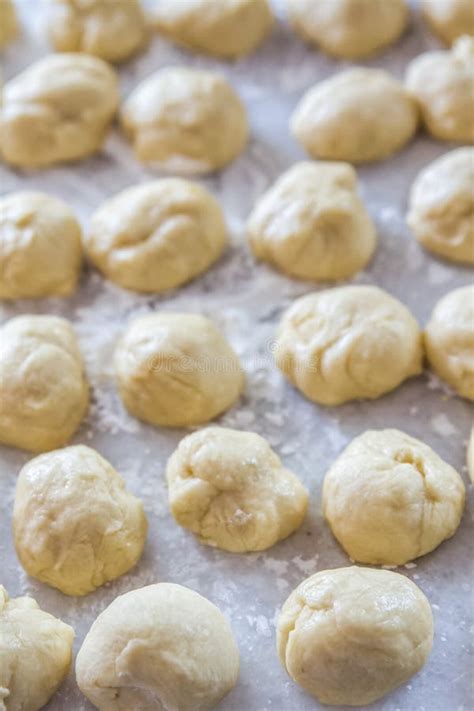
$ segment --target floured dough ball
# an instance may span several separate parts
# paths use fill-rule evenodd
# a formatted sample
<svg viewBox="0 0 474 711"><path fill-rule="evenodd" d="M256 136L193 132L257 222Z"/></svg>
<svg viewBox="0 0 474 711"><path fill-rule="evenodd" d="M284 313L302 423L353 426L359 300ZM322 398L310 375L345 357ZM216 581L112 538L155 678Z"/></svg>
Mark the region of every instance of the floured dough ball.
<svg viewBox="0 0 474 711"><path fill-rule="evenodd" d="M217 427L210 427L185 437L169 460L167 467L167 476L171 511L177 522L197 535L202 543L233 552L245 552L265 550L291 534L301 525L307 509L308 495L298 478L283 465L266 440L256 434Z"/></svg>
<svg viewBox="0 0 474 711"><path fill-rule="evenodd" d="M424 336L426 353L430 365L436 373L452 387L459 395L470 400L474 400L474 286L470 285L450 292L437 303L426 327Z"/></svg>
<svg viewBox="0 0 474 711"><path fill-rule="evenodd" d="M119 103L118 83L114 71L100 59L82 54L70 54L48 55L33 64L6 84L3 93L3 104L0 108L0 140L3 157L6 162L21 168L44 168L57 163L78 160L98 151L104 142L107 130Z"/></svg>
<svg viewBox="0 0 474 711"><path fill-rule="evenodd" d="M434 32L443 40L448 44L452 44L459 37L466 34L474 35L474 6L471 0L422 0L422 9L424 17Z"/></svg>
<svg viewBox="0 0 474 711"><path fill-rule="evenodd" d="M388 429L380 431L368 431L353 440L327 472L323 488L323 508L325 517L334 535L352 560L375 565L402 565L433 550L456 532L462 516L465 497L465 487L459 474L427 445L401 431Z"/></svg>
<svg viewBox="0 0 474 711"><path fill-rule="evenodd" d="M81 269L82 261L81 228L70 208L62 201L46 194L31 192L15 192L0 198L0 299L36 298L51 296L67 296L75 290Z"/></svg>
<svg viewBox="0 0 474 711"><path fill-rule="evenodd" d="M269 262L284 272L301 279L324 280L336 280L351 276L364 267L372 256L376 243L376 230L357 193L356 173L348 163L317 163L303 162L295 165L278 180L259 201L250 216L247 226L247 234L250 246L256 258Z"/></svg>
<svg viewBox="0 0 474 711"><path fill-rule="evenodd" d="M18 33L18 25L14 5L12 0L1 0L0 5L0 49L8 44L15 39Z"/></svg>
<svg viewBox="0 0 474 711"><path fill-rule="evenodd" d="M326 405L336 405L359 398L375 399L395 388L407 378L421 373L423 353L421 332L416 321L405 306L385 291L373 286L345 286L310 294L296 300L283 316L280 326L275 351L277 365L291 382L311 400Z"/></svg>
<svg viewBox="0 0 474 711"><path fill-rule="evenodd" d="M244 149L248 136L248 123L245 109L239 98L225 78L213 72L181 67L173 67L160 70L140 83L131 94L123 106L121 117L124 130L132 142L139 161L152 164L162 169L183 174L202 174L220 169L236 158Z"/></svg>
<svg viewBox="0 0 474 711"><path fill-rule="evenodd" d="M142 554L147 532L147 522L141 501L126 491L124 481L110 464L93 449L82 445L69 447L41 455L29 461L21 471L17 483L13 517L13 527L16 550L21 563L28 574L68 595L84 595L125 573L136 564Z"/></svg>
<svg viewBox="0 0 474 711"><path fill-rule="evenodd" d="M406 83L407 88L416 101L421 111L423 121L428 132L437 139L462 143L474 143L474 93L473 89L474 79L474 38L465 36L457 40L452 50L428 52L420 55L411 62L408 68Z"/></svg>
<svg viewBox="0 0 474 711"><path fill-rule="evenodd" d="M76 664L76 677L80 689L99 711L122 711L162 709L175 709L181 711L202 711L213 708L236 684L239 671L239 653L229 624L220 610L205 598L190 589L172 583L160 583L131 591L115 599L98 617L90 629L78 654Z"/></svg>
<svg viewBox="0 0 474 711"><path fill-rule="evenodd" d="M27 315L13 318L0 328L0 403L0 443L36 452L46 451L62 446L72 437L87 412L89 401L89 390L86 380L81 356L72 326L67 320L55 316Z"/></svg>
<svg viewBox="0 0 474 711"><path fill-rule="evenodd" d="M356 567L348 567L321 571L304 580L291 594L283 606L277 624L277 644L280 661L292 679L323 704L336 705L367 706L406 682L424 666L431 650L433 638L433 620L429 602L420 589L405 576L390 571Z"/></svg>
<svg viewBox="0 0 474 711"><path fill-rule="evenodd" d="M71 662L74 631L70 626L39 608L35 600L29 597L10 599L4 587L0 585L0 708L6 711L37 711L47 704L68 673Z"/></svg>
<svg viewBox="0 0 474 711"><path fill-rule="evenodd" d="M444 155L430 164L418 175L411 189L409 210L407 221L417 240L427 249L450 260L474 265L474 148L458 148Z"/></svg>
<svg viewBox="0 0 474 711"><path fill-rule="evenodd" d="M120 394L127 409L138 418L155 425L178 427L200 424L211 420L231 407L239 397L244 385L244 375L238 358L224 337L211 320L198 314L173 313L156 313L137 318L129 327L118 343L115 354L115 371Z"/></svg>
<svg viewBox="0 0 474 711"><path fill-rule="evenodd" d="M317 84L305 94L293 113L290 126L293 134L312 157L356 163L382 160L400 150L414 135L418 122L418 113L414 102L405 90L402 84L383 70L366 68L351 68Z"/></svg>
<svg viewBox="0 0 474 711"><path fill-rule="evenodd" d="M472 483L474 483L474 425L471 429L471 433L469 442L468 447L467 459L468 471Z"/></svg>
<svg viewBox="0 0 474 711"><path fill-rule="evenodd" d="M197 184L183 180L170 178L147 183L129 188L103 203L92 217L89 231L85 238L85 245L89 256L95 265L109 278L123 287L142 292L160 292L182 285L207 270L220 256L227 241L226 228L223 213L217 201L207 190Z"/></svg>
<svg viewBox="0 0 474 711"><path fill-rule="evenodd" d="M339 58L351 59L363 57L379 51L397 40L404 30L408 19L408 7L404 0L287 0L290 19L296 31L306 40L317 45L329 54Z"/></svg>
<svg viewBox="0 0 474 711"><path fill-rule="evenodd" d="M268 36L273 24L273 17L268 0L233 0L225 2L209 0L158 0L153 16L155 25L158 31L172 41L192 50L200 51L223 58L236 58L252 52Z"/></svg>

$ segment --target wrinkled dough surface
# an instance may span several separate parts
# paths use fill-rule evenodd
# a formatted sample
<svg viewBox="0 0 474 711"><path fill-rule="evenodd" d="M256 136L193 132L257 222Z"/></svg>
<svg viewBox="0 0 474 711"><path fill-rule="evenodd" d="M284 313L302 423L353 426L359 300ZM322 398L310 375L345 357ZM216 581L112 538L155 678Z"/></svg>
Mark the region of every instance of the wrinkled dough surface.
<svg viewBox="0 0 474 711"><path fill-rule="evenodd" d="M423 15L434 32L448 44L451 44L457 39L465 34L474 35L474 6L471 0L422 0L422 7Z"/></svg>
<svg viewBox="0 0 474 711"><path fill-rule="evenodd" d="M15 39L18 33L18 25L14 5L12 0L2 0L0 3L0 49Z"/></svg>

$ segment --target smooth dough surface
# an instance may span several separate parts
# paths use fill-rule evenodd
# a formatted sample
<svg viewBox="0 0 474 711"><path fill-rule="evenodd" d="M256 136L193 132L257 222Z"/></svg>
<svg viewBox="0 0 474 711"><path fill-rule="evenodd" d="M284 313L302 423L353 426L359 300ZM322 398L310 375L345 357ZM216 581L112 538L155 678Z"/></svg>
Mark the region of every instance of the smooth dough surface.
<svg viewBox="0 0 474 711"><path fill-rule="evenodd" d="M140 83L129 96L123 107L121 115L122 125L133 146L138 159L145 163L150 163L162 169L183 174L201 174L220 169L233 160L243 151L248 137L248 124L245 108L237 95L224 77L214 72L182 67L169 67L160 70Z"/></svg>
<svg viewBox="0 0 474 711"><path fill-rule="evenodd" d="M206 189L195 183L180 179L170 178L142 184L127 189L103 203L91 218L90 228L85 238L85 247L93 263L109 278L123 287L142 292L161 292L184 284L208 269L220 257L227 240L226 227L222 211L217 201Z"/></svg>
<svg viewBox="0 0 474 711"><path fill-rule="evenodd" d="M262 196L252 212L247 223L247 237L254 256L273 265L294 277L315 280L336 280L351 276L364 267L372 256L376 243L376 230L357 192L357 180L355 170L346 163L301 162L291 168Z"/></svg>
<svg viewBox="0 0 474 711"><path fill-rule="evenodd" d="M15 9L12 0L1 0L0 5L0 48L2 48L15 39L18 33L18 26Z"/></svg>
<svg viewBox="0 0 474 711"><path fill-rule="evenodd" d="M423 667L429 655L433 639L433 620L429 602L420 589L405 576L386 570L378 570L359 567L349 567L321 571L303 581L291 594L283 606L277 624L277 645L281 663L293 680L324 704L365 706L372 703L406 682Z"/></svg>
<svg viewBox="0 0 474 711"><path fill-rule="evenodd" d="M50 54L31 65L7 83L3 91L3 102L0 108L0 148L5 161L19 168L44 168L57 163L72 161L86 157L99 150L105 139L107 130L118 106L119 98L117 77L111 67L98 58L79 53Z"/></svg>
<svg viewBox="0 0 474 711"><path fill-rule="evenodd" d="M356 163L382 160L397 152L413 137L418 125L418 113L415 103L399 81L383 70L357 67L345 70L317 84L306 93L297 106L291 118L290 127L293 134L311 156L331 160L338 160Z"/></svg>
<svg viewBox="0 0 474 711"><path fill-rule="evenodd" d="M67 443L79 426L87 411L89 403L89 391L84 372L83 362L72 326L67 320L56 316L34 315L26 315L13 318L4 324L0 330L0 403L0 443L36 452L51 450Z"/></svg>
<svg viewBox="0 0 474 711"><path fill-rule="evenodd" d="M443 40L448 44L451 44L461 36L467 34L474 35L474 6L471 0L422 0L422 7L423 15L434 32Z"/></svg>
<svg viewBox="0 0 474 711"><path fill-rule="evenodd" d="M471 429L470 439L468 445L467 460L468 472L471 480L474 485L474 424Z"/></svg>
<svg viewBox="0 0 474 711"><path fill-rule="evenodd" d="M222 334L210 319L197 314L173 313L156 313L141 317L132 322L118 344L115 353L115 369L117 382L122 399L128 410L138 418L155 425L178 427L203 423L213 419L232 406L241 394L244 384L244 375L238 358Z"/></svg>
<svg viewBox="0 0 474 711"><path fill-rule="evenodd" d="M35 600L29 597L10 599L4 587L0 585L0 711L37 711L45 705L58 688L68 673L71 662L74 630L68 625L39 608Z"/></svg>
<svg viewBox="0 0 474 711"><path fill-rule="evenodd" d="M236 684L239 671L239 653L229 623L217 607L196 592L182 586L168 583L159 583L132 591L118 597L98 616L86 637L77 657L76 676L80 689L100 711L156 711L160 709L174 709L181 711L203 711L213 708Z"/></svg>
<svg viewBox="0 0 474 711"><path fill-rule="evenodd" d="M13 528L16 551L23 566L28 574L70 595L84 595L125 573L136 564L142 554L147 532L147 522L141 501L126 491L124 481L111 465L93 449L80 444L44 454L29 461L20 472L17 483L13 516Z"/></svg>
<svg viewBox="0 0 474 711"><path fill-rule="evenodd" d="M334 535L352 560L375 565L402 565L435 549L440 543L454 534L459 525L464 508L465 488L460 475L427 445L399 430L389 429L377 431L367 431L353 440L327 472L323 488L323 509L325 517Z"/></svg>
<svg viewBox="0 0 474 711"><path fill-rule="evenodd" d="M75 290L81 270L82 262L81 228L70 208L63 201L46 194L26 191L13 193L0 197L0 299L37 298L51 296L67 296Z"/></svg>
<svg viewBox="0 0 474 711"><path fill-rule="evenodd" d="M374 286L344 286L307 295L297 299L284 315L280 325L275 351L277 365L291 382L311 400L326 405L335 405L359 398L374 399L395 388L406 379L422 372L422 337L418 324L406 307L385 291Z"/></svg>

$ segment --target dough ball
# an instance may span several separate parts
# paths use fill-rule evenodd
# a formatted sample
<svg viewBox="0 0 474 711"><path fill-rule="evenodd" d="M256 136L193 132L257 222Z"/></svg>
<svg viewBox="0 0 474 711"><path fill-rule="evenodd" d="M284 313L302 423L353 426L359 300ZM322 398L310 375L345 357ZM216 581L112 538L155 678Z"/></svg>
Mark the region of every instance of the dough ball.
<svg viewBox="0 0 474 711"><path fill-rule="evenodd" d="M115 353L115 367L117 383L124 404L133 415L142 420L158 426L181 427L200 424L213 419L231 407L240 396L244 385L244 375L238 358L224 337L211 320L201 315L180 313L155 313L138 318L130 325L118 344Z"/></svg>
<svg viewBox="0 0 474 711"><path fill-rule="evenodd" d="M82 52L99 57L109 62L119 62L128 58L139 50L145 42L147 34L145 16L139 0L88 0L51 0L48 21L48 32L50 40L57 51L64 52Z"/></svg>
<svg viewBox="0 0 474 711"><path fill-rule="evenodd" d="M405 576L390 571L356 567L347 567L321 571L304 580L291 594L283 606L277 624L277 645L281 663L294 681L323 704L361 706L369 705L406 682L425 665L430 652L433 639L433 620L429 602L420 589Z"/></svg>
<svg viewBox="0 0 474 711"><path fill-rule="evenodd" d="M427 357L431 368L461 396L470 400L474 400L474 284L450 292L437 303L425 330L424 338Z"/></svg>
<svg viewBox="0 0 474 711"><path fill-rule="evenodd" d="M223 214L217 201L207 190L197 184L174 178L170 178L143 184L127 189L105 202L92 217L90 228L85 240L87 252L94 264L109 278L123 287L142 292L160 292L182 285L205 271L219 258L227 241L226 228Z"/></svg>
<svg viewBox="0 0 474 711"><path fill-rule="evenodd" d="M408 223L418 241L427 249L450 260L474 265L474 148L467 147L453 150L430 164L418 175L411 189L409 212L407 216Z"/></svg>
<svg viewBox="0 0 474 711"><path fill-rule="evenodd" d="M265 550L291 534L301 525L307 509L308 495L298 478L283 465L266 440L256 434L217 427L211 427L191 434L183 439L167 463L167 476L171 511L177 522L197 535L202 543L233 552L244 552Z"/></svg>
<svg viewBox="0 0 474 711"><path fill-rule="evenodd" d="M12 0L1 0L0 5L0 49L15 39L18 33L18 25L14 6Z"/></svg>
<svg viewBox="0 0 474 711"><path fill-rule="evenodd" d="M312 157L356 163L382 160L399 151L413 136L417 128L418 116L415 104L400 83L382 69L354 68L343 71L317 84L304 95L293 114L290 127L293 134Z"/></svg>
<svg viewBox="0 0 474 711"><path fill-rule="evenodd" d="M295 30L306 40L317 45L330 55L340 58L351 59L363 57L379 51L397 40L404 30L408 19L408 8L405 0L287 0L290 19Z"/></svg>
<svg viewBox="0 0 474 711"><path fill-rule="evenodd" d="M433 31L447 44L452 44L456 39L465 34L474 35L474 6L471 0L422 0L422 7L423 15Z"/></svg>
<svg viewBox="0 0 474 711"><path fill-rule="evenodd" d="M303 162L295 165L288 171L264 194L250 216L247 227L248 240L255 257L268 262L292 276L303 279L320 280L336 280L351 276L364 267L372 256L376 243L376 230L357 193L356 173L348 163L317 163Z"/></svg>
<svg viewBox="0 0 474 711"><path fill-rule="evenodd" d="M323 508L325 517L334 535L352 560L375 565L402 565L433 550L457 530L463 513L465 494L465 487L459 474L424 443L400 431L387 429L380 431L367 431L353 440L327 472L323 488Z"/></svg>
<svg viewBox="0 0 474 711"><path fill-rule="evenodd" d="M4 405L0 409L0 443L36 452L50 450L64 445L77 430L88 409L89 393L80 352L72 326L67 320L56 316L26 315L13 318L0 328L0 402Z"/></svg>
<svg viewBox="0 0 474 711"><path fill-rule="evenodd" d="M473 484L474 482L474 425L471 429L471 433L468 448L467 460L468 470L469 475Z"/></svg>
<svg viewBox="0 0 474 711"><path fill-rule="evenodd" d="M53 296L67 296L75 290L80 274L82 263L81 229L74 215L68 206L60 200L46 194L31 192L17 192L0 197L0 298L5 299L31 298Z"/></svg>
<svg viewBox="0 0 474 711"><path fill-rule="evenodd" d="M407 88L419 106L424 124L428 132L437 139L462 143L474 143L474 93L473 89L474 79L474 38L465 36L457 40L452 50L428 52L420 55L411 62L408 68L406 83Z"/></svg>
<svg viewBox="0 0 474 711"><path fill-rule="evenodd" d="M122 126L132 143L138 159L145 163L150 163L162 169L183 174L202 174L220 169L235 159L244 149L248 136L248 124L245 108L232 88L225 78L213 72L181 67L173 67L160 70L140 83L125 102L122 112Z"/></svg>
<svg viewBox="0 0 474 711"><path fill-rule="evenodd" d="M190 49L225 58L235 58L251 53L268 36L273 24L273 17L268 0L233 0L229 2L218 2L210 0L159 0L154 13L155 26L159 32L172 41Z"/></svg>
<svg viewBox="0 0 474 711"><path fill-rule="evenodd" d="M4 587L0 585L0 707L6 711L37 711L43 707L57 690L68 673L71 662L74 631L70 626L39 608L35 600L29 597L10 599Z"/></svg>
<svg viewBox="0 0 474 711"><path fill-rule="evenodd" d="M41 455L29 461L22 469L17 483L13 519L13 526L16 550L21 563L28 574L68 595L84 595L125 573L136 564L142 554L147 532L147 522L141 502L125 490L125 482L110 464L93 449L82 445L69 447Z"/></svg>
<svg viewBox="0 0 474 711"><path fill-rule="evenodd" d="M84 694L101 711L129 711L136 709L175 709L181 711L201 711L214 707L236 684L239 671L239 653L229 624L220 610L205 598L190 589L172 583L160 583L131 591L115 599L97 618L86 637L77 657L76 666L77 683Z"/></svg>
<svg viewBox="0 0 474 711"><path fill-rule="evenodd" d="M276 343L275 354L277 365L291 382L311 400L326 405L336 405L359 398L375 399L395 388L407 378L421 373L423 356L422 339L418 324L406 307L388 293L374 286L346 286L309 294L296 300L283 316Z"/></svg>
<svg viewBox="0 0 474 711"><path fill-rule="evenodd" d="M0 108L0 135L3 157L6 162L21 168L44 168L54 164L81 159L99 150L104 141L108 127L116 111L119 102L118 83L115 73L106 63L95 57L72 53L46 56L33 64L6 84L3 93L3 104Z"/></svg>

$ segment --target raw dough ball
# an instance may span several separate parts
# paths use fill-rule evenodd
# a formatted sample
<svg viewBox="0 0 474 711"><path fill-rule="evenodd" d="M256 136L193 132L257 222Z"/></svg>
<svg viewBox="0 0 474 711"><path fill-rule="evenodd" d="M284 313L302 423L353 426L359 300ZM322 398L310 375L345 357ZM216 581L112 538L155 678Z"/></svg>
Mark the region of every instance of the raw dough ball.
<svg viewBox="0 0 474 711"><path fill-rule="evenodd" d="M27 315L13 318L0 328L0 402L4 405L0 409L0 443L36 452L49 450L62 446L72 437L87 412L89 401L89 392L84 373L83 363L72 326L67 320L55 316Z"/></svg>
<svg viewBox="0 0 474 711"><path fill-rule="evenodd" d="M211 320L201 315L178 313L156 313L137 318L129 327L119 342L115 354L115 370L120 394L127 409L138 418L155 425L178 427L200 424L211 420L231 407L240 396L244 383L244 375L238 358L224 337Z"/></svg>
<svg viewBox="0 0 474 711"><path fill-rule="evenodd" d="M459 474L424 443L400 431L387 429L380 431L367 431L353 440L327 472L323 488L323 508L325 517L334 535L352 560L377 565L402 565L433 550L457 531L463 512L466 489Z"/></svg>
<svg viewBox="0 0 474 711"><path fill-rule="evenodd" d="M172 41L191 49L226 58L235 58L252 52L267 36L273 24L273 18L268 0L234 0L223 2L211 0L159 0L154 13L155 24L158 31Z"/></svg>
<svg viewBox="0 0 474 711"><path fill-rule="evenodd" d="M86 248L92 261L109 278L123 287L145 292L160 292L182 285L208 269L220 256L227 240L225 221L219 204L207 190L197 184L174 178L170 178L140 185L127 189L105 202L92 217L90 228L85 240Z"/></svg>
<svg viewBox="0 0 474 711"><path fill-rule="evenodd" d="M474 265L474 148L465 147L449 152L426 167L417 177L412 187L410 197L410 205L407 221L418 241L429 250L450 260Z"/></svg>
<svg viewBox="0 0 474 711"><path fill-rule="evenodd" d="M376 242L375 228L357 193L356 173L348 163L317 163L303 162L295 165L280 178L261 199L250 216L247 227L248 240L255 257L269 262L288 274L297 278L319 280L336 280L351 276L365 266L373 254Z"/></svg>
<svg viewBox="0 0 474 711"><path fill-rule="evenodd" d="M474 484L474 425L471 430L471 433L468 448L468 454L467 458L468 472L471 480Z"/></svg>
<svg viewBox="0 0 474 711"><path fill-rule="evenodd" d="M474 401L474 285L452 290L437 303L426 327L424 336L426 352L429 363L435 372L463 397Z"/></svg>
<svg viewBox="0 0 474 711"><path fill-rule="evenodd" d="M48 21L48 34L55 49L62 52L84 52L101 58L110 62L119 62L128 58L143 46L147 33L145 17L139 0L52 0Z"/></svg>
<svg viewBox="0 0 474 711"><path fill-rule="evenodd" d="M248 136L248 126L245 108L236 94L225 78L213 72L181 67L173 67L160 70L139 84L125 103L122 112L122 125L133 144L138 159L146 163L151 163L162 169L185 174L202 174L222 168L236 158L244 149Z"/></svg>
<svg viewBox="0 0 474 711"><path fill-rule="evenodd" d="M0 5L0 49L15 39L18 33L18 26L14 6L12 0L1 0Z"/></svg>
<svg viewBox="0 0 474 711"><path fill-rule="evenodd" d="M106 63L95 57L72 53L46 56L29 67L6 84L3 93L3 104L0 108L0 136L2 153L6 162L21 168L43 168L57 163L81 159L99 150L105 138L108 127L116 111L119 102L118 83L115 73Z"/></svg>
<svg viewBox="0 0 474 711"><path fill-rule="evenodd" d="M359 398L375 399L395 388L406 379L421 372L423 355L421 334L417 322L403 304L383 290L373 286L345 286L306 295L296 300L284 315L280 326L275 352L276 362L287 378L311 400L326 405L335 405Z"/></svg>
<svg viewBox="0 0 474 711"><path fill-rule="evenodd" d="M407 88L419 105L423 121L429 133L439 140L454 141L462 143L474 143L474 93L473 89L474 79L474 39L466 36L457 40L452 50L429 52L420 55L411 62L408 68L406 83Z"/></svg>
<svg viewBox="0 0 474 711"><path fill-rule="evenodd" d="M319 571L301 583L291 594L282 608L277 625L277 645L281 663L294 681L323 704L361 706L370 704L406 682L425 665L431 649L433 638L433 620L429 602L420 589L406 577L390 571L356 567Z"/></svg>
<svg viewBox="0 0 474 711"><path fill-rule="evenodd" d="M383 70L364 68L351 68L317 84L304 95L291 118L291 130L294 136L313 157L357 163L381 160L400 150L413 136L417 128L418 116L415 104L400 83Z"/></svg>
<svg viewBox="0 0 474 711"><path fill-rule="evenodd" d="M32 192L17 192L0 197L0 299L11 299L69 295L75 290L81 269L82 259L81 229L74 215L68 206L59 199L45 194Z"/></svg>
<svg viewBox="0 0 474 711"><path fill-rule="evenodd" d="M201 711L212 708L235 686L239 671L239 653L229 624L220 610L205 598L190 589L172 583L160 583L131 591L115 599L97 618L86 637L77 657L76 666L77 683L84 694L101 711L121 711L166 709L184 711Z"/></svg>
<svg viewBox="0 0 474 711"><path fill-rule="evenodd" d="M31 597L10 599L4 587L0 585L0 708L5 711L37 711L45 705L58 688L67 675L71 663L74 629L41 609Z"/></svg>
<svg viewBox="0 0 474 711"><path fill-rule="evenodd" d="M211 427L189 435L182 440L168 462L167 475L171 511L177 522L197 535L202 543L233 552L244 552L265 550L291 534L301 525L307 509L308 495L298 478L283 465L266 440L257 434L216 427Z"/></svg>
<svg viewBox="0 0 474 711"><path fill-rule="evenodd" d="M452 44L459 37L466 34L474 35L474 6L471 0L422 0L422 8L424 17L434 32L448 44Z"/></svg>
<svg viewBox="0 0 474 711"><path fill-rule="evenodd" d="M31 460L21 470L17 484L13 518L15 544L19 559L28 574L70 595L83 595L122 575L135 565L142 554L147 532L147 522L141 502L125 490L125 482L110 464L93 449L79 445L44 454Z"/></svg>
<svg viewBox="0 0 474 711"><path fill-rule="evenodd" d="M287 0L290 18L295 29L304 39L321 47L325 52L336 57L350 59L364 57L380 50L396 41L405 29L408 18L408 8L404 0Z"/></svg>

